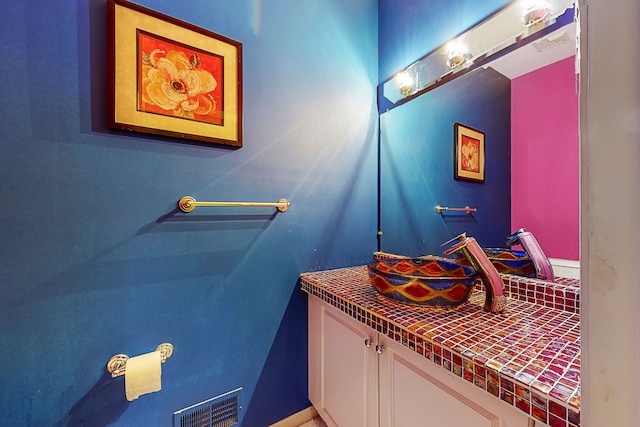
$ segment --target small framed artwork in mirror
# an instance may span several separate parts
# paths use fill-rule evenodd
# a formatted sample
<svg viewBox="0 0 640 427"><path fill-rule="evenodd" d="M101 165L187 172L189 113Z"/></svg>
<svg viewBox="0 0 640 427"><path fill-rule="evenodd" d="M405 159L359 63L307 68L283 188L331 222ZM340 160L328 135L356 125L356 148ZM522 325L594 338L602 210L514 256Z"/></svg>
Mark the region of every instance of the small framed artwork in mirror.
<svg viewBox="0 0 640 427"><path fill-rule="evenodd" d="M466 180L478 182L485 182L485 133L481 131L459 123L454 123L454 178L458 180Z"/></svg>

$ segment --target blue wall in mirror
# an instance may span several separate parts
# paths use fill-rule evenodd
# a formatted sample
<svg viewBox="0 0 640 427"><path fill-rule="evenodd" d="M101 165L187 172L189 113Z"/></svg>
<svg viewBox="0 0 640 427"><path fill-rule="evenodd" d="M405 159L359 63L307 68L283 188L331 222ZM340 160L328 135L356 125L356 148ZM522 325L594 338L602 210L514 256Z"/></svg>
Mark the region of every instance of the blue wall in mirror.
<svg viewBox="0 0 640 427"><path fill-rule="evenodd" d="M381 227L383 234L381 238L381 250L389 252L414 256L429 254L442 255L440 244L463 232L475 237L483 247L504 247L504 239L510 232L510 80L493 70L477 69L434 90L424 94L386 113L381 116ZM485 132L486 174L484 183L454 180L454 124L457 122ZM478 210L470 215L463 212L446 212L441 215L434 210L437 204L454 207L474 206Z"/></svg>

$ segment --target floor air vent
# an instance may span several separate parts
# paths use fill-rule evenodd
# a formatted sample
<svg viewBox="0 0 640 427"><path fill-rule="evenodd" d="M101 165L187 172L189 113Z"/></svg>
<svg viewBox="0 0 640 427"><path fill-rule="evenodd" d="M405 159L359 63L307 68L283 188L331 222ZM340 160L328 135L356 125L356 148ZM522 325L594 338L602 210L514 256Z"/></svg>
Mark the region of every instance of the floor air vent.
<svg viewBox="0 0 640 427"><path fill-rule="evenodd" d="M239 421L239 412L241 408L241 395L242 387L180 410L174 412L174 427L229 427L237 425Z"/></svg>

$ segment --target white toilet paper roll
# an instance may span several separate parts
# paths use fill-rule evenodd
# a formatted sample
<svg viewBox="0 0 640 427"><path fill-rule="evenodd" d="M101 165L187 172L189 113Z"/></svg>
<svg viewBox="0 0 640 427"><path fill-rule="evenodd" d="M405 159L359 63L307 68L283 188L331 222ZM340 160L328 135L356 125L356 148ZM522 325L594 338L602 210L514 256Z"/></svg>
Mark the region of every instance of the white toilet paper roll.
<svg viewBox="0 0 640 427"><path fill-rule="evenodd" d="M140 395L161 390L161 354L158 350L153 352L129 358L126 363L125 380L125 391L127 400L130 401L137 399Z"/></svg>

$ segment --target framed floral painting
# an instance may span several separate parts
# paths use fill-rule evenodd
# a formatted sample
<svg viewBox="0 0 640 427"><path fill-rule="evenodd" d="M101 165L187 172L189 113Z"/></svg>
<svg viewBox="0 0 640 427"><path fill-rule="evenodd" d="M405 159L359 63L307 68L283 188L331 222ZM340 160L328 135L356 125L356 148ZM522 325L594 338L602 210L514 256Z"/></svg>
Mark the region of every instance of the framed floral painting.
<svg viewBox="0 0 640 427"><path fill-rule="evenodd" d="M109 112L109 126L113 128L175 137L238 147L242 147L242 44L236 41L124 0L108 0L108 31L110 71L109 86L110 107Z"/></svg>
<svg viewBox="0 0 640 427"><path fill-rule="evenodd" d="M454 179L467 180L481 182L485 182L485 133L476 129L458 123L454 123Z"/></svg>

